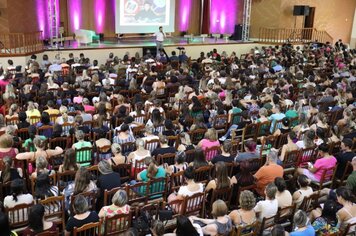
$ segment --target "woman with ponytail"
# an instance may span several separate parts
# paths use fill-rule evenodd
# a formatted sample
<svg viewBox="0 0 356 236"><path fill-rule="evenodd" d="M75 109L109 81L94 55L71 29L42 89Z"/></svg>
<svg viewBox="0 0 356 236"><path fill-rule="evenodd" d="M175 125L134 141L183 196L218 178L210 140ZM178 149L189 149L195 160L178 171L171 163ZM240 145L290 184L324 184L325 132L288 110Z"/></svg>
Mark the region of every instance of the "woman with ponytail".
<svg viewBox="0 0 356 236"><path fill-rule="evenodd" d="M0 175L0 182L6 183L6 182L15 180L16 179L21 179L23 175L22 169L20 168L13 168L13 161L11 157L7 156L3 158L4 168L1 170Z"/></svg>
<svg viewBox="0 0 356 236"><path fill-rule="evenodd" d="M4 207L8 208L12 208L20 204L30 204L33 202L33 198L32 194L24 194L24 189L25 185L24 184L24 180L20 179L16 179L11 182L11 190L12 194L5 197L4 200Z"/></svg>

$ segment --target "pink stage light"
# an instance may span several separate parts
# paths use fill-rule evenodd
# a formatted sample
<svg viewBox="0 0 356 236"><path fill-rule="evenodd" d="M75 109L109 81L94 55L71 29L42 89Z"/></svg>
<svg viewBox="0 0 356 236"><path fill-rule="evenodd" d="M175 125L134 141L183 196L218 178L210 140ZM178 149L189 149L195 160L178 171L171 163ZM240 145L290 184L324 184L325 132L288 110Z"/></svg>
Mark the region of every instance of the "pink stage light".
<svg viewBox="0 0 356 236"><path fill-rule="evenodd" d="M95 14L96 32L99 33L103 33L104 27L105 18L104 20L105 14L105 0L95 0L95 10L94 8Z"/></svg>
<svg viewBox="0 0 356 236"><path fill-rule="evenodd" d="M186 31L189 29L189 22L191 10L192 4L192 0L183 0L180 2L179 17L180 15L179 24L179 29L181 32Z"/></svg>
<svg viewBox="0 0 356 236"><path fill-rule="evenodd" d="M46 12L45 10L47 6L46 1L42 0L36 0L36 8L38 29L41 31L42 31L42 35L45 39L46 38L48 37L47 24L48 20L47 22Z"/></svg>
<svg viewBox="0 0 356 236"><path fill-rule="evenodd" d="M237 0L225 0L223 1L223 5L221 0L211 0L211 14L210 29L210 33L230 34L234 32L234 27L236 22L238 2Z"/></svg>
<svg viewBox="0 0 356 236"><path fill-rule="evenodd" d="M70 18L70 22L71 30L74 32L76 30L80 29L81 25L81 11L82 11L81 7L82 1L80 0L70 0L72 1L68 1L69 5L70 13L69 11Z"/></svg>

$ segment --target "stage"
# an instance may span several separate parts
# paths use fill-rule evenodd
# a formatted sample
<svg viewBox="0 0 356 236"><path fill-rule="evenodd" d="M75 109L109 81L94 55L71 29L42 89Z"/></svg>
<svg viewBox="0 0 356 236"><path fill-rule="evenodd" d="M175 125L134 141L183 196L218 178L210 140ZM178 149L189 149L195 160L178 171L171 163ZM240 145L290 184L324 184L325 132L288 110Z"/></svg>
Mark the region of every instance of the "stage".
<svg viewBox="0 0 356 236"><path fill-rule="evenodd" d="M154 37L147 36L137 37L129 37L117 38L106 38L101 41L95 41L89 44L80 44L75 40L67 40L61 47L60 45L59 50L78 50L101 49L132 48L155 47L156 45ZM201 37L196 36L192 37L167 37L164 42L164 47L185 47L196 46L219 45L237 44L241 44L252 43L240 41L230 40L227 37L223 38L219 38ZM55 50L57 52L58 48L49 46L45 49L49 51Z"/></svg>
<svg viewBox="0 0 356 236"><path fill-rule="evenodd" d="M47 54L51 61L58 55L62 58L69 59L69 53L73 53L74 57L78 57L81 52L88 58L98 60L99 64L104 64L108 57L109 53L113 53L121 59L126 53L131 57L138 53L142 57L144 48L153 47L150 49L155 50L156 45L154 37L146 37L128 37L119 39L115 38L105 38L101 41L88 44L78 44L78 42L71 37L71 40L66 40L63 47L54 48L52 47L46 47L43 53L37 54L37 59L40 63L42 60L42 55ZM224 51L229 55L233 52L236 52L237 56L247 53L251 48L263 46L263 44L252 42L246 42L230 40L227 38L204 38L196 36L191 38L181 37L167 37L164 43L164 47L168 55L170 56L172 51L176 51L177 55L180 53L177 47L184 47L188 57L195 59L199 57L201 52L209 52L216 48L220 54ZM30 58L30 55L26 56L12 57L15 64L26 64ZM7 64L7 57L2 57L0 60L0 64L5 65Z"/></svg>

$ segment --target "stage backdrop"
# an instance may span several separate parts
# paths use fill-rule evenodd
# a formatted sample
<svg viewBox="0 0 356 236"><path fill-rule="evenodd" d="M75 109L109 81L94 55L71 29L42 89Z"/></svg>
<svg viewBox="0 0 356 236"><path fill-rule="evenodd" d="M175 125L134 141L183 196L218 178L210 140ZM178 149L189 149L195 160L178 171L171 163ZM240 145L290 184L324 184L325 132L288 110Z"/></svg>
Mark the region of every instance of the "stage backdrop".
<svg viewBox="0 0 356 236"><path fill-rule="evenodd" d="M153 0L149 1L145 0L116 0L116 12L115 16L116 28L116 33L152 33L157 32L159 26L163 26L165 32L174 32L175 30L174 24L175 16L175 0Z"/></svg>

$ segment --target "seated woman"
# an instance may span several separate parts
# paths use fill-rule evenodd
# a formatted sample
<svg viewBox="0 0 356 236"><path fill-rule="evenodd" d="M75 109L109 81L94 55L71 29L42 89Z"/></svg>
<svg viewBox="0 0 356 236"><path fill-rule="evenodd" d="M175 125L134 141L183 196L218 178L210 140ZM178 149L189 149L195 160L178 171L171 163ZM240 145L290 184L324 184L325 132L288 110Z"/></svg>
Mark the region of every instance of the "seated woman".
<svg viewBox="0 0 356 236"><path fill-rule="evenodd" d="M322 209L318 208L317 210L313 210L313 211L317 211L317 215L313 215L316 217L312 224L313 227L317 236L328 235L334 233L338 231L337 224L337 219L336 215L338 207L337 206L336 202L332 200L327 200L324 204Z"/></svg>
<svg viewBox="0 0 356 236"><path fill-rule="evenodd" d="M302 203L305 197L309 197L312 193L313 195L313 189L309 186L310 184L310 179L305 175L299 175L297 178L297 186L299 189L293 193L292 200L293 198L293 203L295 203L298 209Z"/></svg>
<svg viewBox="0 0 356 236"><path fill-rule="evenodd" d="M277 192L277 188L274 183L269 183L266 187L264 191L265 193L266 199L262 201L259 201L254 208L254 210L256 213L258 217L258 222L262 222L264 218L268 218L273 216L277 214L278 208L278 202L276 198L275 197Z"/></svg>
<svg viewBox="0 0 356 236"><path fill-rule="evenodd" d="M149 162L147 169L140 172L137 176L137 180L145 182L149 181L152 178L161 178L166 176L166 172L164 168L160 166L157 166L157 165L154 159L151 158L148 162Z"/></svg>
<svg viewBox="0 0 356 236"><path fill-rule="evenodd" d="M168 199L168 203L178 199L183 199L183 198L188 196L189 197L197 193L203 193L204 191L204 185L201 183L196 183L194 179L194 171L193 167L188 167L184 172L184 177L186 181L186 185L181 186L178 191L177 193L173 193L169 195Z"/></svg>
<svg viewBox="0 0 356 236"><path fill-rule="evenodd" d="M35 139L34 137L33 143L36 151L26 152L20 153L16 155L16 159L21 160L27 160L31 162L37 161L36 160L39 156L44 157L48 160L50 157L59 155L63 153L63 149L62 148L57 146L55 149L45 149L46 147L46 140L41 139L40 137L36 137Z"/></svg>
<svg viewBox="0 0 356 236"><path fill-rule="evenodd" d="M196 148L195 150L194 161L188 164L191 166L193 166L194 169L199 169L199 168L204 166L208 166L209 164L206 160L203 150L200 148Z"/></svg>
<svg viewBox="0 0 356 236"><path fill-rule="evenodd" d="M296 140L296 136L295 132L292 131L288 133L287 140L287 144L284 144L282 147L281 155L279 157L279 162L281 163L283 162L285 157L289 152L293 151L298 150L298 146L294 143L295 138Z"/></svg>
<svg viewBox="0 0 356 236"><path fill-rule="evenodd" d="M320 182L324 170L329 169L335 167L337 162L336 158L328 153L329 148L328 145L323 143L319 147L319 154L322 158L316 160L315 164L313 165L309 165L308 169L298 168L297 170L298 174L303 174L313 181Z"/></svg>
<svg viewBox="0 0 356 236"><path fill-rule="evenodd" d="M193 220L193 223L199 222L200 225L206 225L202 227L202 228L204 235L216 236L217 235L227 235L231 232L232 228L232 221L228 215L227 216L228 210L228 208L225 202L219 199L214 202L212 206L212 211L211 213L214 218L215 219L204 219L193 216L189 218Z"/></svg>
<svg viewBox="0 0 356 236"><path fill-rule="evenodd" d="M49 197L56 196L60 195L59 194L59 192L58 187L50 183L50 179L48 174L44 173L42 173L38 175L36 180L35 183L35 191L34 195L36 199L44 200L45 199Z"/></svg>
<svg viewBox="0 0 356 236"><path fill-rule="evenodd" d="M135 140L135 139L132 134L130 130L128 125L126 124L122 124L120 127L120 129L117 134L113 139L113 143L123 144L124 143L134 142Z"/></svg>
<svg viewBox="0 0 356 236"><path fill-rule="evenodd" d="M21 111L21 113L20 111L18 116L19 120L19 123L16 125L18 129L27 128L31 125L30 124L27 120L27 117L26 112Z"/></svg>
<svg viewBox="0 0 356 236"><path fill-rule="evenodd" d="M0 160L7 156L13 158L18 154L18 149L13 147L14 142L12 136L8 134L4 134L0 136Z"/></svg>
<svg viewBox="0 0 356 236"><path fill-rule="evenodd" d="M282 208L288 207L292 205L292 197L291 193L287 190L287 186L285 180L281 177L276 177L274 181L275 186L276 184L277 189L276 198L278 202L278 207L284 209Z"/></svg>
<svg viewBox="0 0 356 236"><path fill-rule="evenodd" d="M128 203L128 197L126 191L122 190L118 190L113 196L111 200L112 204L107 206L103 206L100 211L99 213L99 217L101 218L112 217L119 214L128 214L130 211L130 206L126 203Z"/></svg>
<svg viewBox="0 0 356 236"><path fill-rule="evenodd" d="M45 157L39 156L36 160L36 171L31 174L31 178L36 179L39 174L55 175L55 171L53 170L49 170L47 169L49 165L47 159Z"/></svg>
<svg viewBox="0 0 356 236"><path fill-rule="evenodd" d="M76 226L78 228L86 224L90 223L99 222L99 218L97 213L94 211L89 211L89 208L87 199L82 195L79 195L75 197L74 202L74 213L75 215L69 218L66 224L65 235L66 236L70 236Z"/></svg>
<svg viewBox="0 0 356 236"><path fill-rule="evenodd" d="M215 172L216 178L210 181L207 185L205 189L205 192L208 192L212 190L219 189L227 188L231 187L232 184L228 175L227 170L226 164L223 162L219 162L215 164Z"/></svg>
<svg viewBox="0 0 356 236"><path fill-rule="evenodd" d="M153 127L154 131L152 132L155 134L162 134L162 133L164 130L164 118L159 109L155 109L152 111L151 118L147 121L146 126L147 127Z"/></svg>
<svg viewBox="0 0 356 236"><path fill-rule="evenodd" d="M62 173L66 171L77 171L80 167L79 163L78 165L76 159L76 154L74 149L70 148L66 150L64 154L63 164L60 165L58 171L58 172Z"/></svg>
<svg viewBox="0 0 356 236"><path fill-rule="evenodd" d="M40 122L37 123L36 126L38 128L45 126L53 126L53 122L50 119L50 115L46 112L42 112ZM53 130L54 129L45 129L42 134L47 138L50 138L52 136Z"/></svg>
<svg viewBox="0 0 356 236"><path fill-rule="evenodd" d="M342 205L342 208L336 213L338 220L338 226L340 230L344 230L347 226L348 224L352 224L356 223L356 210L355 197L352 192L348 187L343 186L336 189L336 194L338 203ZM350 230L355 230L355 226L354 228Z"/></svg>
<svg viewBox="0 0 356 236"><path fill-rule="evenodd" d="M216 146L220 147L220 144L218 140L217 139L217 133L215 129L213 128L210 129L209 128L205 134L204 139L203 139L199 142L197 146L201 148L204 152L207 148L210 148Z"/></svg>
<svg viewBox="0 0 356 236"><path fill-rule="evenodd" d="M303 135L303 139L296 142L296 146L297 145L299 149L305 149L315 147L314 138L315 140L315 132L313 130L309 130Z"/></svg>
<svg viewBox="0 0 356 236"><path fill-rule="evenodd" d="M191 140L189 134L185 132L183 132L179 134L180 142L179 141L178 151L185 151L192 150L194 149L194 145L191 142Z"/></svg>
<svg viewBox="0 0 356 236"><path fill-rule="evenodd" d="M104 198L104 194L105 190L110 190L121 186L121 182L120 175L119 173L113 172L111 164L107 161L103 160L99 162L98 167L100 174L98 178L96 183L100 193L97 202L97 206L102 206Z"/></svg>
<svg viewBox="0 0 356 236"><path fill-rule="evenodd" d="M193 236L202 236L204 235L200 225L192 223L190 219L186 216L182 215L178 215L177 220L177 226L173 233L164 234L164 236L188 236L186 235Z"/></svg>
<svg viewBox="0 0 356 236"><path fill-rule="evenodd" d="M98 152L98 160L107 160L111 158L112 157L111 148L111 142L110 140L105 137L107 137L107 133L102 130L99 130L97 137L97 141L96 139L95 144L96 149Z"/></svg>
<svg viewBox="0 0 356 236"><path fill-rule="evenodd" d="M112 157L108 160L111 165L114 166L127 163L127 157L122 154L121 145L116 143L113 143L111 146L111 151L114 156Z"/></svg>
<svg viewBox="0 0 356 236"><path fill-rule="evenodd" d="M128 157L128 163L132 163L132 173L134 173L142 170L135 170L136 162L136 161L140 161L146 158L146 157L150 157L150 151L146 149L145 148L145 143L143 139L137 139L136 142L136 151L131 152Z"/></svg>
<svg viewBox="0 0 356 236"><path fill-rule="evenodd" d="M97 187L95 183L91 180L91 175L89 171L84 167L80 167L76 173L75 177L74 182L73 182L66 186L62 193L64 195L65 199L65 209L68 210L70 209L71 197L73 195L77 195L81 193L86 192L96 191Z"/></svg>
<svg viewBox="0 0 356 236"><path fill-rule="evenodd" d="M167 174L170 175L173 173L177 173L178 172L183 171L188 167L188 163L185 162L186 156L184 152L178 152L180 153L176 154L175 161L174 165L167 166L169 165L166 163L164 163L165 169Z"/></svg>
<svg viewBox="0 0 356 236"><path fill-rule="evenodd" d="M313 236L315 235L315 231L312 225L308 224L308 220L309 222L307 215L304 211L300 210L299 210L294 214L293 223L294 227L296 227L296 230L290 233L290 236Z"/></svg>
<svg viewBox="0 0 356 236"><path fill-rule="evenodd" d="M257 220L256 218L256 214L254 210L254 208L256 204L256 200L254 195L251 191L247 190L245 190L240 193L239 201L240 209L236 210L233 210L229 215L233 223L236 227L245 227L252 224ZM250 230L246 230L242 233L248 233L253 229L251 228Z"/></svg>
<svg viewBox="0 0 356 236"><path fill-rule="evenodd" d="M22 235L27 236L34 236L40 234L38 233L51 232L56 232L58 226L54 223L49 221L46 221L44 217L45 213L45 207L41 204L36 204L30 208L28 219L29 219L29 225L24 231Z"/></svg>
<svg viewBox="0 0 356 236"><path fill-rule="evenodd" d="M13 160L11 157L5 156L2 161L3 163L3 168L0 172L0 182L5 183L12 181L16 179L21 179L23 176L23 172L21 168L15 168L13 165Z"/></svg>
<svg viewBox="0 0 356 236"><path fill-rule="evenodd" d="M3 203L4 207L8 208L12 208L18 205L23 204L30 204L33 202L33 198L32 194L24 194L24 186L25 188L24 181L21 179L16 179L10 183L12 195L9 195L5 197Z"/></svg>

